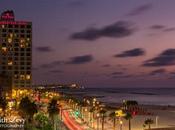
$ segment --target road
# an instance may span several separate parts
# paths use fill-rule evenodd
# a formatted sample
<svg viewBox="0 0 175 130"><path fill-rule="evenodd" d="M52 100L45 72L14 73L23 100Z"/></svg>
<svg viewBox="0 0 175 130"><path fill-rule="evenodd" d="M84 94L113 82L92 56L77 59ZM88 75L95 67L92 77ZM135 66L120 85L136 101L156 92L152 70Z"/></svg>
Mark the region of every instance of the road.
<svg viewBox="0 0 175 130"><path fill-rule="evenodd" d="M68 111L66 110L65 109L62 113L63 119L65 124L69 129L70 130L85 130L85 129L81 127L83 126L81 126L77 123L76 123L74 119L70 117Z"/></svg>

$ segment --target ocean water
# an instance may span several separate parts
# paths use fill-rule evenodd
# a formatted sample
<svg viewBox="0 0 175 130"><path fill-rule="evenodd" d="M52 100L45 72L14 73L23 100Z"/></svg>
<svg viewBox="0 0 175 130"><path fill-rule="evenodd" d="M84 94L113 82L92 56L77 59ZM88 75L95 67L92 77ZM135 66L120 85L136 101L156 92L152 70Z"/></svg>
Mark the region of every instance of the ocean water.
<svg viewBox="0 0 175 130"><path fill-rule="evenodd" d="M139 104L150 105L170 105L175 106L175 88L85 88L85 89L59 90L60 91L76 95L80 97L87 96L96 96L99 101L110 103L120 103L124 100L134 100L138 101Z"/></svg>

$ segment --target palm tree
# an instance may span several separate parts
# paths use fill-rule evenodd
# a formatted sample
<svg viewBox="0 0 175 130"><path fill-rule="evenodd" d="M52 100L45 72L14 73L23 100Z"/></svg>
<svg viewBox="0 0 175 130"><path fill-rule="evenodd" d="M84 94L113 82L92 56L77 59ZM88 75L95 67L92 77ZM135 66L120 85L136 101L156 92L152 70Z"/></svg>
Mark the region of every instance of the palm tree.
<svg viewBox="0 0 175 130"><path fill-rule="evenodd" d="M22 115L22 116L26 116L27 120L28 121L32 121L34 114L37 113L38 109L36 104L34 103L36 102L29 101L31 100L27 97L23 97L25 98L22 98L19 105L19 109Z"/></svg>
<svg viewBox="0 0 175 130"><path fill-rule="evenodd" d="M0 98L0 108L2 108L3 114L4 117L5 115L5 111L7 107L7 100L5 98L1 97Z"/></svg>
<svg viewBox="0 0 175 130"><path fill-rule="evenodd" d="M104 125L105 119L105 115L107 111L105 109L101 109L99 113L100 113L102 122L102 130L104 130Z"/></svg>
<svg viewBox="0 0 175 130"><path fill-rule="evenodd" d="M154 121L153 120L149 118L150 119L146 119L144 123L146 125L148 125L148 129L150 130L151 128L151 124L154 124Z"/></svg>
<svg viewBox="0 0 175 130"><path fill-rule="evenodd" d="M81 118L84 118L84 108L86 107L86 103L82 101L81 100L78 104L80 107Z"/></svg>
<svg viewBox="0 0 175 130"><path fill-rule="evenodd" d="M94 126L94 117L95 117L94 113L96 109L94 108L96 107L92 107L92 109L91 107L89 111L90 113L90 120L92 123L91 122L93 128Z"/></svg>
<svg viewBox="0 0 175 130"><path fill-rule="evenodd" d="M132 117L131 113L126 113L126 116L124 118L129 121L129 130L131 130L131 121Z"/></svg>
<svg viewBox="0 0 175 130"><path fill-rule="evenodd" d="M138 104L138 102L133 100L126 100L128 101L124 101L123 104L125 110L128 110L129 108L130 107L139 105Z"/></svg>
<svg viewBox="0 0 175 130"><path fill-rule="evenodd" d="M109 115L109 116L113 123L113 130L117 129L116 128L116 113L115 112L111 112Z"/></svg>
<svg viewBox="0 0 175 130"><path fill-rule="evenodd" d="M52 121L52 125L54 126L54 130L56 130L56 115L59 114L60 110L57 103L57 100L53 98L50 102L47 109L48 109L48 112L50 117Z"/></svg>

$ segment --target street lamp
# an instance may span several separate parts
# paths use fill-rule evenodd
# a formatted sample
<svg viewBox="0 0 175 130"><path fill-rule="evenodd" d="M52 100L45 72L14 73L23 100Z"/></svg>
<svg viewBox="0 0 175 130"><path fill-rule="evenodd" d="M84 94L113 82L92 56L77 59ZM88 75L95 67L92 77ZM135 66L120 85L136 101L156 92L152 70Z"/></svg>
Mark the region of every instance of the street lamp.
<svg viewBox="0 0 175 130"><path fill-rule="evenodd" d="M97 130L99 130L99 118L100 114L98 112L96 116L97 116Z"/></svg>
<svg viewBox="0 0 175 130"><path fill-rule="evenodd" d="M123 122L124 121L120 120L120 130L122 130Z"/></svg>

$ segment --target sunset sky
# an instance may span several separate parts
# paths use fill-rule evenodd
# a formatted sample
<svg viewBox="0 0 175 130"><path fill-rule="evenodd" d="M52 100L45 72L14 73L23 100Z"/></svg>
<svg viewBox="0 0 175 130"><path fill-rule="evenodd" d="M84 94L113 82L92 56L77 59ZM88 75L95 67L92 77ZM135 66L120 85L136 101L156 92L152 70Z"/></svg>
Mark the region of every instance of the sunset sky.
<svg viewBox="0 0 175 130"><path fill-rule="evenodd" d="M2 12L6 10L14 10L15 14L16 20L32 21L33 25L33 84L52 83L70 83L74 82L79 83L86 87L114 87L118 88L125 87L175 87L175 7L174 9L175 1L173 0L27 0L5 0L0 2L0 11Z"/></svg>

